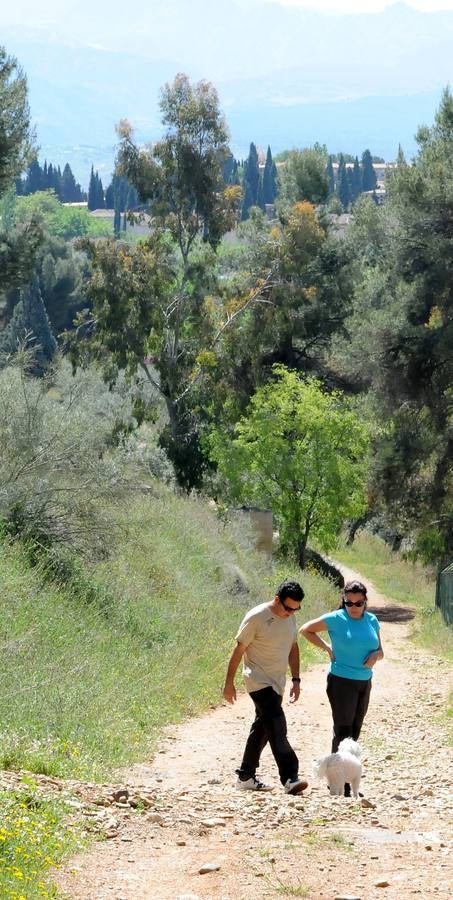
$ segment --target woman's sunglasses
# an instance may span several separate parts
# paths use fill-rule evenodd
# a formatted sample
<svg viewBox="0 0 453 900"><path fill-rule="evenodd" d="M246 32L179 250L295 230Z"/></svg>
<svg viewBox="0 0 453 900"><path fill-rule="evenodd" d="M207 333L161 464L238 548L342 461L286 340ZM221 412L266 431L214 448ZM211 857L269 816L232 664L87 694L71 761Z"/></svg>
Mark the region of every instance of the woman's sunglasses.
<svg viewBox="0 0 453 900"><path fill-rule="evenodd" d="M359 608L364 606L366 601L362 600L357 601L345 600L344 601L344 605L347 607L357 607Z"/></svg>

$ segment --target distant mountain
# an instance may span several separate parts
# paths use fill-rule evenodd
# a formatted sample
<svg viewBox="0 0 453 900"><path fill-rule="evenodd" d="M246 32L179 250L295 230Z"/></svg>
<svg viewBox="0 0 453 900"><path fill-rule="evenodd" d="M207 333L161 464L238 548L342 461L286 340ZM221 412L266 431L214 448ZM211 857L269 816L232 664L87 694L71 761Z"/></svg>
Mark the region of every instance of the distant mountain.
<svg viewBox="0 0 453 900"><path fill-rule="evenodd" d="M442 88L450 81L452 72L453 12L422 14L400 2L378 14L330 15L272 3L258 4L252 0L190 0L157 0L134 9L134 17L119 0L78 0L50 23L52 0L48 0L48 23L39 28L2 26L0 40L22 63L29 79L30 101L43 157L61 164L69 161L76 177L86 187L92 161L105 181L111 174L116 136L114 126L123 117L130 119L140 141L157 139L161 132L158 102L159 88L181 70L194 79L206 77L216 85L230 127L232 148L237 156L246 156L251 139L264 147L270 142L273 152L321 141L333 152L341 149L358 154L367 146L376 154L392 160L400 142L409 156L415 151L414 134L419 124L432 122ZM9 8L7 22L14 21L14 12Z"/></svg>

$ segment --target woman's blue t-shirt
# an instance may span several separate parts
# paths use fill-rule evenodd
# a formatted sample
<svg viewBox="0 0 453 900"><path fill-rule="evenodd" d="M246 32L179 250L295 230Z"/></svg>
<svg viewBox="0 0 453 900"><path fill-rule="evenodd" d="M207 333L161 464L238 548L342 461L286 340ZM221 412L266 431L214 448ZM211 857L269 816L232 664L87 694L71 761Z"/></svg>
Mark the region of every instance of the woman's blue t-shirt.
<svg viewBox="0 0 453 900"><path fill-rule="evenodd" d="M359 680L369 680L372 676L372 669L365 667L363 663L369 653L379 648L379 621L373 613L366 612L362 618L354 620L350 617L345 609L339 609L322 617L327 626L335 659L330 665L329 673L345 678Z"/></svg>

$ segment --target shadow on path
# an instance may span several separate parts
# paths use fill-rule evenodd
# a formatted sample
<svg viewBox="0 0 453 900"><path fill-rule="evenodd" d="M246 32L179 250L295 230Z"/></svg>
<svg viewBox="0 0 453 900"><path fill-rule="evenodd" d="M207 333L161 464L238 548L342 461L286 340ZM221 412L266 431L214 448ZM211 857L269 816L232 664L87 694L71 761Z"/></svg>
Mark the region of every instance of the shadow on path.
<svg viewBox="0 0 453 900"><path fill-rule="evenodd" d="M369 606L367 607L368 611L374 614L381 622L402 623L409 621L415 618L416 613L415 608L393 604L385 604L387 605L377 607Z"/></svg>

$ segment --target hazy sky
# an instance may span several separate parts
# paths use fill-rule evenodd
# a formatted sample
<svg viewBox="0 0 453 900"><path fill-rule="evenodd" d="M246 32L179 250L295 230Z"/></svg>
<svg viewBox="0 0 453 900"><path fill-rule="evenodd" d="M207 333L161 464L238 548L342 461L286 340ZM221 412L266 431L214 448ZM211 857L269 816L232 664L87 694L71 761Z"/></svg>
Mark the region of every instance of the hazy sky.
<svg viewBox="0 0 453 900"><path fill-rule="evenodd" d="M384 8L395 4L395 0L264 0L264 2L275 2L282 5L295 6L320 10L342 12L375 12L383 10ZM453 10L453 0L406 0L406 5L425 12L432 12L438 10Z"/></svg>
<svg viewBox="0 0 453 900"><path fill-rule="evenodd" d="M51 24L57 25L63 23L67 17L72 18L77 16L92 15L96 18L101 15L108 17L126 15L131 22L134 18L122 0L68 0L42 0L41 4L33 0L15 0L14 4L3 4L0 13L0 25L22 25L45 26ZM395 0L231 0L231 6L256 7L266 3L271 3L335 13L359 12L364 13L378 12L389 6L394 5ZM406 0L406 4L421 11L432 12L439 10L453 10L453 0ZM155 0L137 0L132 7L136 16L144 9L152 11ZM206 0L206 6L216 2L216 0ZM156 5L161 6L160 2Z"/></svg>

